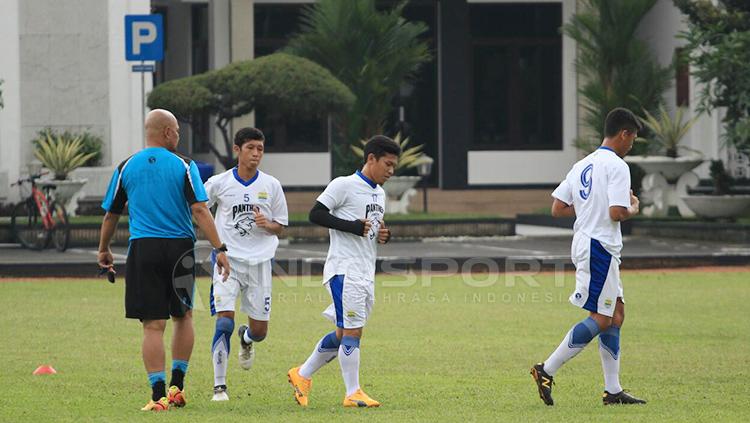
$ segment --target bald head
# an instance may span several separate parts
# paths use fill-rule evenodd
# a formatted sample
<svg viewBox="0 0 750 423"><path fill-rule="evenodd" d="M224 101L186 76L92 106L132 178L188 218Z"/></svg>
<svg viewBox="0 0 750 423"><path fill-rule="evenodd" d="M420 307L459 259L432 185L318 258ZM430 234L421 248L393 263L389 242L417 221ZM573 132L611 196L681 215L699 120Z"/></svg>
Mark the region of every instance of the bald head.
<svg viewBox="0 0 750 423"><path fill-rule="evenodd" d="M154 109L147 114L144 125L146 134L146 144L150 147L163 147L171 150L175 150L179 141L179 125L174 115L169 111L162 109Z"/></svg>

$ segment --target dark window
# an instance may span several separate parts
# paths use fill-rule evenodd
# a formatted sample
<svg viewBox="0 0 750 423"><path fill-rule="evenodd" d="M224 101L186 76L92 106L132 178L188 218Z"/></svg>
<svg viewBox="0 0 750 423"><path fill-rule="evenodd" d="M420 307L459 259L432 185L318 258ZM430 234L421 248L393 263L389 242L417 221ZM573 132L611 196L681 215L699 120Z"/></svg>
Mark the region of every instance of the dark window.
<svg viewBox="0 0 750 423"><path fill-rule="evenodd" d="M472 85L473 125L472 150L531 150L562 149L562 40L559 30L562 20L561 4L470 4L470 20L472 51Z"/></svg>
<svg viewBox="0 0 750 423"><path fill-rule="evenodd" d="M291 116L271 116L261 108L257 108L255 112L256 126L263 131L266 137L266 152L323 152L328 151L328 131L327 119L309 120L301 119ZM254 24L255 36L255 56L259 57L273 53L287 45L288 37L297 31L299 19L305 4L256 4L254 8L255 18Z"/></svg>

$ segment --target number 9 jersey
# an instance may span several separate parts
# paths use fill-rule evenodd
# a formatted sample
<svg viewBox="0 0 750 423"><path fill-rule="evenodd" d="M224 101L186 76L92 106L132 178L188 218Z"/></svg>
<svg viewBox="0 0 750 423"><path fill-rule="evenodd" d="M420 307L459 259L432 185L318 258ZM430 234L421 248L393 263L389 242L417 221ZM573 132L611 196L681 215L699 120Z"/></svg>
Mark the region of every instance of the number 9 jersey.
<svg viewBox="0 0 750 423"><path fill-rule="evenodd" d="M620 222L614 221L610 218L609 208L615 206L630 207L630 173L628 165L612 150L607 147L601 147L575 164L566 177L554 191L551 196L569 205L573 205L576 213L576 219L573 230L575 234L582 234L599 241L609 254L619 258L622 247L622 238L620 226Z"/></svg>

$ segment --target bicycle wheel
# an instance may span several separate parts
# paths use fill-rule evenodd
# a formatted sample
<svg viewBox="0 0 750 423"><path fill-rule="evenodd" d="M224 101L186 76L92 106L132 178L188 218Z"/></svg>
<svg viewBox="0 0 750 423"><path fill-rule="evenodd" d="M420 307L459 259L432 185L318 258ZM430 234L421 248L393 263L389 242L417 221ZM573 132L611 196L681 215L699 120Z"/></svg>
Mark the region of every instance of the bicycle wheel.
<svg viewBox="0 0 750 423"><path fill-rule="evenodd" d="M36 205L32 200L28 199L19 203L14 207L11 222L12 231L16 239L26 248L37 250L41 250L45 248L49 240L50 232L44 227L43 220Z"/></svg>
<svg viewBox="0 0 750 423"><path fill-rule="evenodd" d="M54 222L51 235L52 241L57 251L64 252L68 246L70 235L70 227L66 211L63 205L54 201L49 208Z"/></svg>

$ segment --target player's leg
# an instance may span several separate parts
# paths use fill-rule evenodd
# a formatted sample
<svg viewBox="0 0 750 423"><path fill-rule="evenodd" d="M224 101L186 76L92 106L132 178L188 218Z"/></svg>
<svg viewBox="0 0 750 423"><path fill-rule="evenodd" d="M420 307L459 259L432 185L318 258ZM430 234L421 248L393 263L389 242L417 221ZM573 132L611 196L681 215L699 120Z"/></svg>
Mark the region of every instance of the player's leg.
<svg viewBox="0 0 750 423"><path fill-rule="evenodd" d="M192 315L193 298L195 285L194 270L194 244L192 239L166 239L161 241L163 245L162 249L167 258L160 270L162 274L162 280L168 280L170 300L170 315L173 321L171 378L167 398L170 404L177 407L182 407L186 405L186 398L184 392L184 382L194 344L194 333Z"/></svg>
<svg viewBox="0 0 750 423"><path fill-rule="evenodd" d="M625 315L624 308L624 302L622 297L618 297L614 314L612 320L612 325L599 335L599 348L605 384L605 391L603 395L603 405L618 404L646 404L645 400L635 397L622 389L619 379L620 365L620 331L623 324Z"/></svg>
<svg viewBox="0 0 750 423"><path fill-rule="evenodd" d="M248 315L248 325L241 325L237 332L240 339L239 364L243 369L248 370L252 367L255 355L254 344L264 340L268 331L268 322L270 318L272 293L272 271L271 260L262 263L249 265L248 272L247 284L242 287L240 292L241 304L241 311Z"/></svg>
<svg viewBox="0 0 750 423"><path fill-rule="evenodd" d="M142 355L144 364L152 390L151 400L143 409L148 410L166 409L169 404L165 401L161 401L166 399L165 354L163 340L163 336L166 326L166 320L144 320L142 325L143 329Z"/></svg>
<svg viewBox="0 0 750 423"><path fill-rule="evenodd" d="M546 360L533 366L531 370L532 376L536 382L540 397L546 405L554 405L551 393L555 375L558 369L566 362L574 357L587 346L591 340L610 325L613 311L612 307L607 308L601 307L605 297L615 297L617 287L616 282L611 276L610 268L614 261L611 255L602 248L598 241L577 235L574 239L572 249L572 258L576 268L576 290L570 299L572 303L590 312L589 317L575 324L566 334L559 345Z"/></svg>
<svg viewBox="0 0 750 423"><path fill-rule="evenodd" d="M333 302L322 314L333 321L336 326L335 330L323 336L316 344L311 354L303 364L288 371L288 379L294 390L294 398L302 407L307 406L312 383L312 375L325 365L335 359L338 353L342 335L341 331L343 327L343 315L341 303L341 297L344 275L335 275L324 284L332 297Z"/></svg>
<svg viewBox="0 0 750 423"><path fill-rule="evenodd" d="M360 359L360 343L364 327L372 307L374 299L373 282L346 277L344 281L342 296L342 306L344 326L341 331L341 344L337 353L346 390L346 395L343 402L344 407L378 407L380 403L371 398L361 389L359 381Z"/></svg>
<svg viewBox="0 0 750 423"><path fill-rule="evenodd" d="M140 320L143 328L142 357L152 391L151 399L141 410L148 411L160 411L167 410L169 406L166 396L165 356L163 336L169 314L169 295L163 284L157 271L162 261L162 256L155 252L159 250L158 240L148 239L139 239L131 242L126 265L125 303L126 318L136 318Z"/></svg>
<svg viewBox="0 0 750 423"><path fill-rule="evenodd" d="M180 408L186 404L184 392L184 380L188 367L194 344L194 331L191 310L187 310L183 316L173 316L172 359L172 367L170 385L168 396L169 403Z"/></svg>
<svg viewBox="0 0 750 423"><path fill-rule="evenodd" d="M214 372L214 392L213 401L224 401L228 400L226 377L231 346L231 338L233 334L235 325L234 316L234 309L237 296L239 292L239 282L243 276L243 272L234 260L230 259L230 264L232 271L228 279L223 281L215 266L210 294L211 313L216 316L215 330L211 345L212 361Z"/></svg>

